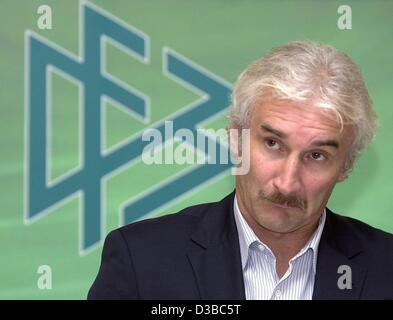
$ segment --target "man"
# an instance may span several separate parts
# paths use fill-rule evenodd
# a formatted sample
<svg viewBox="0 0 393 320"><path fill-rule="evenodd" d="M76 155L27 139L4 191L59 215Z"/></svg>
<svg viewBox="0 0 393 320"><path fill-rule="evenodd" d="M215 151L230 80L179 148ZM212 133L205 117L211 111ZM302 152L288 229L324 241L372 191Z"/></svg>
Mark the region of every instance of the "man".
<svg viewBox="0 0 393 320"><path fill-rule="evenodd" d="M274 50L248 67L240 76L234 88L230 123L231 133L249 129L249 143L231 144L233 153L243 161L248 157L250 166L246 174L236 176L236 191L218 203L204 204L184 209L177 214L127 225L110 233L105 242L99 273L89 292L89 299L393 299L393 236L356 220L332 213L326 206L334 186L347 178L359 153L374 138L377 122L365 84L356 66L348 56L329 46L312 42L292 42Z"/></svg>

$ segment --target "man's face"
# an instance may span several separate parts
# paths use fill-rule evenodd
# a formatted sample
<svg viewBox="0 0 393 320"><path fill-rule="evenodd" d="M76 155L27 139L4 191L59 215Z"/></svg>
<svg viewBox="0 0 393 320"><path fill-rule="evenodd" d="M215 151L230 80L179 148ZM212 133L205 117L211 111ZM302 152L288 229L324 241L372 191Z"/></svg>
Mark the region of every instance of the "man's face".
<svg viewBox="0 0 393 320"><path fill-rule="evenodd" d="M285 100L279 100L268 97L256 104L252 112L250 123L250 169L247 175L237 176L237 195L239 204L247 221L252 224L277 233L300 232L316 224L327 202L336 183L345 179L349 170L343 171L344 164L348 156L353 138L353 128L345 127L341 132L338 124L330 114L310 104L306 104Z"/></svg>

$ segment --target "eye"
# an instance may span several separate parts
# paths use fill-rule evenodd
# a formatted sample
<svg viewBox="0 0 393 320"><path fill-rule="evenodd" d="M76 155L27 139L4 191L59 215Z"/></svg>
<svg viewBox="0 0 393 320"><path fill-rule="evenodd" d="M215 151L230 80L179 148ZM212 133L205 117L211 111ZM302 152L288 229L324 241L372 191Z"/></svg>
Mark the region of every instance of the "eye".
<svg viewBox="0 0 393 320"><path fill-rule="evenodd" d="M265 145L270 149L279 149L280 147L279 143L276 141L272 139L266 139L265 141Z"/></svg>
<svg viewBox="0 0 393 320"><path fill-rule="evenodd" d="M312 152L311 154L311 158L314 160L318 161L322 161L327 159L326 156L318 152Z"/></svg>

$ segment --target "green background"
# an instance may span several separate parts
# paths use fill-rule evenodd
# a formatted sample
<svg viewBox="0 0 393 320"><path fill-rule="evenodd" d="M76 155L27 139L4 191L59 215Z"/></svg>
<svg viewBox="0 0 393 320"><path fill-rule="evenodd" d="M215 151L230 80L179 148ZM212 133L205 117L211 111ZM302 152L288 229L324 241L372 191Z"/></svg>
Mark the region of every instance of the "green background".
<svg viewBox="0 0 393 320"><path fill-rule="evenodd" d="M100 0L93 3L148 35L151 42L151 63L144 65L114 47L107 46L107 71L151 97L151 122L158 121L196 100L198 96L162 74L162 47L168 46L231 83L248 64L275 46L294 40L316 40L330 44L348 53L361 68L380 119L380 127L376 141L359 160L355 169L347 181L337 186L329 204L332 210L361 220L393 233L392 171L393 111L392 105L393 89L393 1L345 1L352 9L352 30L339 30L337 25L339 1L205 1L158 1ZM74 197L41 219L29 225L23 223L24 197L24 139L25 135L24 86L24 32L31 30L75 54L79 54L79 2L75 0L0 0L0 131L0 178L0 252L1 260L0 283L0 299L84 299L99 267L102 246L84 256L78 254L79 199ZM78 87L58 76L54 76L52 86L52 178L59 177L78 164ZM173 165L149 166L138 163L124 169L108 181L105 189L106 233L119 226L120 205L186 167ZM162 209L157 215L176 211L191 204L218 200L233 190L233 177L228 174L186 195L176 202ZM108 148L142 129L143 125L109 104L107 108L107 128L106 139ZM40 30L37 26L37 9L42 3L52 8L53 30ZM40 265L49 265L52 270L52 290L41 290L36 286L39 275L36 271ZM225 114L204 126L215 128L226 127Z"/></svg>

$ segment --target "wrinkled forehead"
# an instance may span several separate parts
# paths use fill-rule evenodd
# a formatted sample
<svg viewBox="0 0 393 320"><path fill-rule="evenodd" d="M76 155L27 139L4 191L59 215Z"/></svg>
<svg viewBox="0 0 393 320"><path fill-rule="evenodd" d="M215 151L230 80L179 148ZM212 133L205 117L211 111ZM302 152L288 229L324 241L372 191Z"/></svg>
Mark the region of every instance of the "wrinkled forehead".
<svg viewBox="0 0 393 320"><path fill-rule="evenodd" d="M335 110L323 106L318 99L311 99L307 101L297 101L275 97L271 95L267 95L258 100L253 107L250 124L251 129L258 129L262 125L266 125L284 132L288 131L290 133L292 129L299 135L307 128L312 129L317 133L333 136L339 139L348 139L352 141L354 134L354 129L353 125L345 124Z"/></svg>
<svg viewBox="0 0 393 320"><path fill-rule="evenodd" d="M252 107L251 118L256 116L265 117L269 115L275 114L278 116L281 114L289 119L297 120L304 122L310 119L319 123L328 125L342 131L345 124L345 121L337 111L331 107L331 105L322 101L316 97L306 100L297 100L278 97L270 92L268 92L256 100Z"/></svg>

